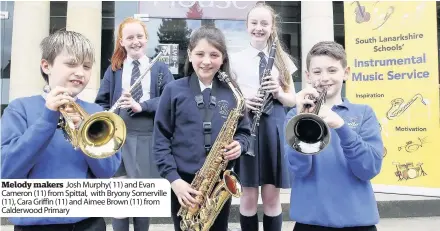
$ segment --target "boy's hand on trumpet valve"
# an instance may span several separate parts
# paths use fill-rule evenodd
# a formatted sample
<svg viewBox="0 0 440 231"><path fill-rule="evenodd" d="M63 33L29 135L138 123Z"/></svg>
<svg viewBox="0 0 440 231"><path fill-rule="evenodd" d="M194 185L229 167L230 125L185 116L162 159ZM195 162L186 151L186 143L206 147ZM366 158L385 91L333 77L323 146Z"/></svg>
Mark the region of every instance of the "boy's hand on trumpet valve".
<svg viewBox="0 0 440 231"><path fill-rule="evenodd" d="M296 96L297 114L299 114L304 109L304 113L308 113L312 112L315 106L315 101L312 99L320 97L318 92L315 88L308 86L307 87L297 93ZM304 108L306 107L308 107L309 108Z"/></svg>
<svg viewBox="0 0 440 231"><path fill-rule="evenodd" d="M344 121L339 115L326 105L322 105L318 114L319 117L323 119L324 122L328 124L329 127L335 129L339 128L343 126L345 122Z"/></svg>
<svg viewBox="0 0 440 231"><path fill-rule="evenodd" d="M45 104L47 108L53 111L58 111L61 106L69 102L73 102L74 100L70 95L70 93L67 88L57 86L49 92L46 97L46 104Z"/></svg>
<svg viewBox="0 0 440 231"><path fill-rule="evenodd" d="M120 106L120 108L125 109L131 108L133 112L137 113L142 111L142 108L139 103L134 100L131 95L128 91L124 91L121 96L119 104Z"/></svg>

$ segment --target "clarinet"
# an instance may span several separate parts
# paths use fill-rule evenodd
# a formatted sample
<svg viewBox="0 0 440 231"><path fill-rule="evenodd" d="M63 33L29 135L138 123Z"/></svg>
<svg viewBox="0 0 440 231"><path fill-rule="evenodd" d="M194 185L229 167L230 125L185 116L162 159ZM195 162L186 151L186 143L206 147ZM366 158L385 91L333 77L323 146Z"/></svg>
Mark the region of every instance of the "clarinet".
<svg viewBox="0 0 440 231"><path fill-rule="evenodd" d="M246 154L251 156L255 156L254 149L254 145L257 137L256 136L256 132L258 128L260 119L263 112L263 109L266 107L267 103L273 100L273 95L270 93L262 89L262 85L258 90L258 94L263 94L263 97L262 106L257 107L257 110L253 111L254 113L251 129L251 134L250 145ZM273 66L276 52L276 37L270 49L268 60L267 64L264 70L262 78L264 79L266 77L271 75L271 71ZM263 79L262 82L263 84Z"/></svg>

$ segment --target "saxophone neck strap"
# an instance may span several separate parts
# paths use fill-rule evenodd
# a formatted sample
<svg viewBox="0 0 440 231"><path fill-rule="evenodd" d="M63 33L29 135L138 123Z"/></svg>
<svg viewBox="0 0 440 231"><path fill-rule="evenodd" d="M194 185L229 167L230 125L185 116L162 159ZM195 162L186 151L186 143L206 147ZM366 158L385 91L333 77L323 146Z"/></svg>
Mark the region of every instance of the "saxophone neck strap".
<svg viewBox="0 0 440 231"><path fill-rule="evenodd" d="M216 93L218 88L218 84L216 78L215 76L212 85L210 100L209 105L205 105L202 92L201 91L198 78L194 72L189 79L189 84L199 111L203 119L203 124L202 122L204 137L204 146L206 154L208 154L212 146L212 137L211 139L212 131L212 120L216 103Z"/></svg>

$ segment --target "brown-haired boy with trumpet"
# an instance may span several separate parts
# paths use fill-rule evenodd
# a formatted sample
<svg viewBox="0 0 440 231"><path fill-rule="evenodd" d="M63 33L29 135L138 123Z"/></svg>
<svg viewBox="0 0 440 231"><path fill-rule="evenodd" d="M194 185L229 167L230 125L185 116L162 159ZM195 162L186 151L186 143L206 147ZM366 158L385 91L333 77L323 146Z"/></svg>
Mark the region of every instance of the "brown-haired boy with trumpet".
<svg viewBox="0 0 440 231"><path fill-rule="evenodd" d="M320 42L313 46L307 57L307 77L310 82L316 84L317 88L308 87L297 93L296 99L297 107L291 110L285 119L286 137L292 136L287 134L294 131L288 122L300 112L307 104L312 106L305 111L313 110L316 105L308 96L318 97L323 88L327 89L325 100L320 109L318 115L329 127L330 143L315 156L293 148L290 141L285 143L285 159L292 175L291 206L290 217L296 221L294 231L319 231L334 230L357 231L376 231L376 225L379 220L377 205L370 180L380 172L382 165L383 144L378 121L371 106L351 103L341 96L343 81L347 80L351 70L347 65L346 54L342 46L334 42L329 42Z"/></svg>

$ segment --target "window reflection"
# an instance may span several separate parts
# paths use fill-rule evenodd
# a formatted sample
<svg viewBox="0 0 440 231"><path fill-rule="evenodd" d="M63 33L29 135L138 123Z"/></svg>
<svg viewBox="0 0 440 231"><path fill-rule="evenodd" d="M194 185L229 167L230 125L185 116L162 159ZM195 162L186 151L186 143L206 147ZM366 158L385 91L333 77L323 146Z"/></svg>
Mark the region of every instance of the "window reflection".
<svg viewBox="0 0 440 231"><path fill-rule="evenodd" d="M14 8L14 2L9 2L1 1L1 11L8 13L8 18L1 20L0 34L1 50L1 73L0 86L1 116L9 101L10 74L11 62L11 56L12 36Z"/></svg>
<svg viewBox="0 0 440 231"><path fill-rule="evenodd" d="M66 17L67 15L67 8L68 2L66 1L51 1L50 4L50 15L53 17Z"/></svg>
<svg viewBox="0 0 440 231"><path fill-rule="evenodd" d="M229 53L237 52L243 49L248 44L249 40L246 30L246 26L244 21L232 20L200 20L172 19L166 18L162 19L154 18L146 22L149 37L147 51L147 56L154 57L160 50L159 44L177 44L177 57L170 54L169 58L163 59L171 68L173 65L173 59L176 59L178 64L175 70L171 69L176 79L183 77L183 69L187 54L188 44L191 32L197 29L203 25L214 25L224 33Z"/></svg>
<svg viewBox="0 0 440 231"><path fill-rule="evenodd" d="M8 19L1 19L1 48L2 46L1 53L1 79L9 79L10 77L11 54L12 38L13 17L14 9L14 2L1 2L1 11L8 12ZM4 92L3 90L2 88L2 92ZM3 89L3 84L2 87Z"/></svg>
<svg viewBox="0 0 440 231"><path fill-rule="evenodd" d="M132 17L140 14L147 26L149 37L146 53L152 59L161 49L160 44L167 44L166 49L171 50L177 49L177 57L170 55L163 57L162 61L166 61L170 68L176 79L183 77L183 70L185 61L187 57L187 51L189 39L192 31L204 25L213 25L222 30L225 36L229 53L237 52L243 49L250 41L246 29L246 24L245 20L248 11L257 1L241 2L227 2L229 3L211 1L201 2L180 1L146 2L117 2L115 4L115 29L127 17ZM301 68L300 53L300 23L300 2L279 2L266 2L277 11L281 13L282 20L280 38L293 58L298 67ZM301 81L299 76L295 81ZM177 61L177 66L173 66Z"/></svg>

